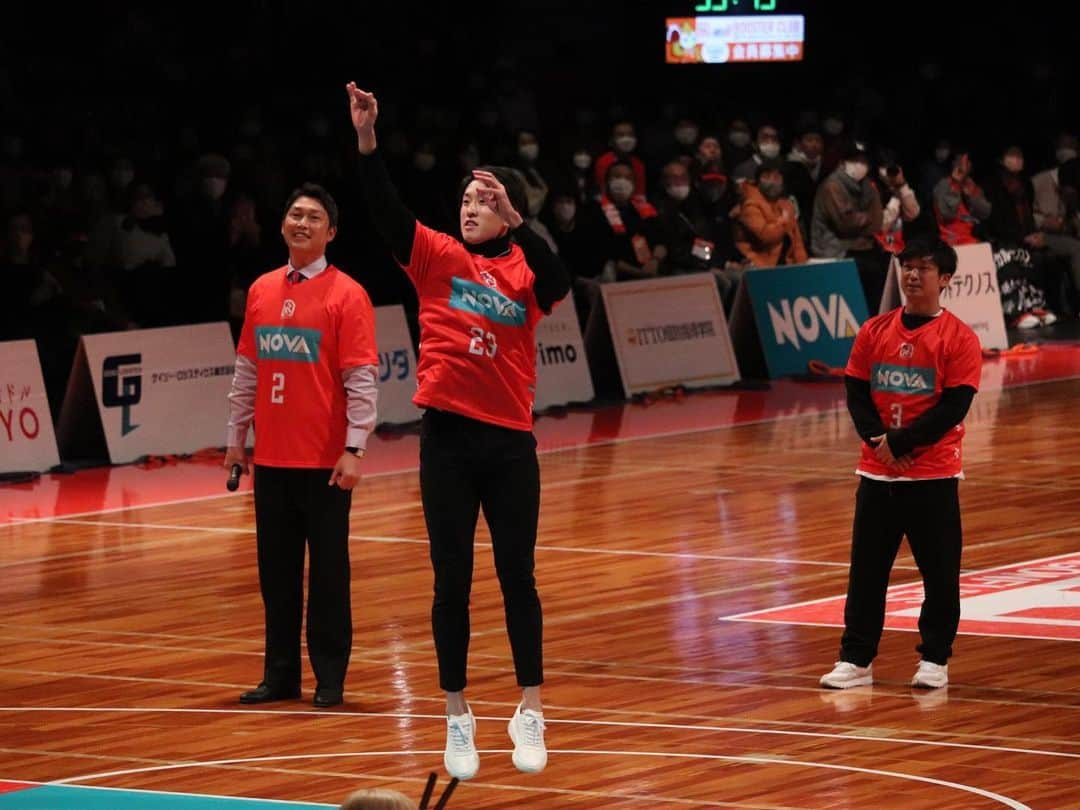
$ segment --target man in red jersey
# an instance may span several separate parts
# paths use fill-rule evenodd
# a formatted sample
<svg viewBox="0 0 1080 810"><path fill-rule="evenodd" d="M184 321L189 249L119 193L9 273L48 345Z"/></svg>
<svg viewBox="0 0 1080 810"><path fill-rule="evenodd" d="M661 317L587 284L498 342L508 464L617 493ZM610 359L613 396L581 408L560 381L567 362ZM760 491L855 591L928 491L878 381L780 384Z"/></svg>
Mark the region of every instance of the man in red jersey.
<svg viewBox="0 0 1080 810"><path fill-rule="evenodd" d="M291 193L280 229L289 250L289 264L259 277L249 289L230 400L226 469L238 463L247 474L244 446L249 425L255 423L255 504L259 576L265 611L266 644L263 681L240 696L240 703L252 704L299 697L301 680L300 634L302 621L305 542L310 553L307 635L308 653L317 682L313 702L319 708L342 703L344 681L352 644L348 532L352 490L360 478L361 457L376 420L377 357L373 308L364 288L325 260L326 246L336 235L338 212L334 200L321 186L306 184Z"/></svg>
<svg viewBox="0 0 1080 810"><path fill-rule="evenodd" d="M462 181L458 195L461 240L426 227L402 204L380 157L374 126L379 112L375 96L349 83L350 112L358 140L358 175L373 224L418 292L421 346L414 403L425 409L420 439L420 486L435 581L432 622L441 686L447 696L447 740L443 763L451 775L466 780L477 774L480 759L475 744L476 721L464 696L470 628L469 603L473 572L475 531L481 508L489 527L517 680L523 696L508 726L514 765L523 772L540 772L547 764L542 701L542 612L534 575L540 494L540 475L531 420L536 374L535 324L569 291L569 277L560 260L524 221L528 198L517 174L500 166L474 169Z"/></svg>
<svg viewBox="0 0 1080 810"><path fill-rule="evenodd" d="M900 255L904 307L868 320L857 335L846 370L847 406L863 443L857 473L861 479L857 490L844 631L838 663L819 681L824 687L841 689L873 683L872 665L883 630L888 579L902 537L906 535L924 584L925 595L919 620L921 660L911 685L935 689L948 684L947 666L960 617L959 576L962 540L957 480L963 477L961 458L962 423L977 390L981 371L981 347L975 334L966 324L940 306L940 296L955 271L958 259L953 248L938 239L914 240Z"/></svg>

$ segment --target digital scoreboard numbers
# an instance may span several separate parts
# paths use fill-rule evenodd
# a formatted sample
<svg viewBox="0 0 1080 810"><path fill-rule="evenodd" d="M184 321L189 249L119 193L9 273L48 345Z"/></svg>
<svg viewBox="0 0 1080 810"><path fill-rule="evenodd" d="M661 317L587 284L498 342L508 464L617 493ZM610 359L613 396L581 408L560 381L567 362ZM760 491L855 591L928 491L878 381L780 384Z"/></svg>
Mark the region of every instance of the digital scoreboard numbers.
<svg viewBox="0 0 1080 810"><path fill-rule="evenodd" d="M783 7L791 4L779 0L688 0L686 8L692 15L666 18L665 61L669 64L718 64L760 62L797 62L803 59L805 39L805 18L803 14L787 13Z"/></svg>

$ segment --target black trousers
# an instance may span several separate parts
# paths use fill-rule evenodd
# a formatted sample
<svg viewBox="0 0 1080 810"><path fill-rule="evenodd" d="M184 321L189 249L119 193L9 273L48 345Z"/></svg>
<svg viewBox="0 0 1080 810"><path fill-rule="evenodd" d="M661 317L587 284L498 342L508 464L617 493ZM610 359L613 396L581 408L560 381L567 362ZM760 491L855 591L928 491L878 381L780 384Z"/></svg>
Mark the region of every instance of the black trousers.
<svg viewBox="0 0 1080 810"><path fill-rule="evenodd" d="M449 693L464 690L470 633L469 606L474 560L474 536L481 507L492 535L495 567L502 591L506 621L518 684L525 687L542 684L542 614L534 576L534 561L539 509L540 484L535 437L529 432L509 429L429 408L424 414L421 433L420 484L435 580L432 619L441 688Z"/></svg>
<svg viewBox="0 0 1080 810"><path fill-rule="evenodd" d="M925 593L918 624L922 643L916 647L926 661L944 665L951 656L960 616L959 578L962 540L957 478L920 481L885 482L861 478L857 491L848 590L844 614L845 628L841 643L840 660L866 667L876 656L884 624L886 595L889 577L902 537L906 536L923 581Z"/></svg>
<svg viewBox="0 0 1080 810"><path fill-rule="evenodd" d="M301 683L301 660L300 637L303 614L305 545L310 552L306 637L309 657L319 687L342 689L352 646L352 633L348 539L351 492L328 485L331 469L300 469L256 466L254 484L259 577L265 612L265 682L274 688L289 689Z"/></svg>

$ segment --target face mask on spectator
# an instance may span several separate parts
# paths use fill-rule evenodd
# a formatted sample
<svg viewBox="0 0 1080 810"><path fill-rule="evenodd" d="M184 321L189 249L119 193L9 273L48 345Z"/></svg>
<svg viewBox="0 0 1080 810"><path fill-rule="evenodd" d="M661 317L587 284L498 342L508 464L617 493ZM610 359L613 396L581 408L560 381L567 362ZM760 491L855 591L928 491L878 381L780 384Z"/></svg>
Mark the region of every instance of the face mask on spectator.
<svg viewBox="0 0 1080 810"><path fill-rule="evenodd" d="M750 143L750 134L743 130L733 130L729 132L728 138L731 144L740 148L744 147Z"/></svg>
<svg viewBox="0 0 1080 810"><path fill-rule="evenodd" d="M689 183L673 183L666 186L666 190L670 197L679 201L685 200L689 196L690 188Z"/></svg>
<svg viewBox="0 0 1080 810"><path fill-rule="evenodd" d="M73 173L71 169L62 168L54 170L54 179L58 188L64 190L70 188L73 178Z"/></svg>
<svg viewBox="0 0 1080 810"><path fill-rule="evenodd" d="M780 146L778 142L773 141L770 141L759 144L759 151L762 156L768 159L776 158L779 154L780 150Z"/></svg>
<svg viewBox="0 0 1080 810"><path fill-rule="evenodd" d="M1018 173L1023 170L1024 162L1022 157L1012 155L1004 157L1003 164L1007 171L1014 173Z"/></svg>
<svg viewBox="0 0 1080 810"><path fill-rule="evenodd" d="M554 213L556 217L560 222L567 223L573 220L576 213L576 204L572 201L563 201L556 203L553 207Z"/></svg>
<svg viewBox="0 0 1080 810"><path fill-rule="evenodd" d="M537 159L539 152L539 146L535 143L520 145L518 151L523 160L534 161Z"/></svg>
<svg viewBox="0 0 1080 810"><path fill-rule="evenodd" d="M617 202L624 202L630 199L634 189L634 182L626 178L616 177L609 181L608 186L611 197Z"/></svg>
<svg viewBox="0 0 1080 810"><path fill-rule="evenodd" d="M578 152L573 155L573 163L575 167L581 170L587 169L592 164L592 159L588 152Z"/></svg>
<svg viewBox="0 0 1080 810"><path fill-rule="evenodd" d="M774 202L782 197L783 191L783 186L782 182L770 181L760 181L758 187L764 197L768 200Z"/></svg>
<svg viewBox="0 0 1080 810"><path fill-rule="evenodd" d="M950 150L944 147L940 147L935 149L934 154L936 161L940 163L944 163L949 158L950 154Z"/></svg>
<svg viewBox="0 0 1080 810"><path fill-rule="evenodd" d="M424 172L429 171L434 168L436 161L435 155L429 152L419 152L414 155L413 162L414 167L419 170Z"/></svg>
<svg viewBox="0 0 1080 810"><path fill-rule="evenodd" d="M630 153L636 148L637 140L635 136L631 135L623 135L615 138L614 142L617 149L625 153Z"/></svg>
<svg viewBox="0 0 1080 810"><path fill-rule="evenodd" d="M1069 147L1058 148L1055 154L1058 164L1062 164L1070 160L1077 158L1078 154L1077 150Z"/></svg>
<svg viewBox="0 0 1080 810"><path fill-rule="evenodd" d="M679 144L686 146L694 144L697 140L698 136L698 128L691 126L681 126L676 128L674 133L675 139Z"/></svg>
<svg viewBox="0 0 1080 810"><path fill-rule="evenodd" d="M202 182L203 189L208 197L213 200L219 200L225 193L227 182L226 178L216 177L205 177Z"/></svg>
<svg viewBox="0 0 1080 810"><path fill-rule="evenodd" d="M868 165L860 161L848 161L844 163L844 171L850 178L856 182L861 182L866 176L868 172Z"/></svg>
<svg viewBox="0 0 1080 810"><path fill-rule="evenodd" d="M844 124L840 119L834 118L827 118L824 122L824 128L827 133L834 136L841 134L844 129Z"/></svg>

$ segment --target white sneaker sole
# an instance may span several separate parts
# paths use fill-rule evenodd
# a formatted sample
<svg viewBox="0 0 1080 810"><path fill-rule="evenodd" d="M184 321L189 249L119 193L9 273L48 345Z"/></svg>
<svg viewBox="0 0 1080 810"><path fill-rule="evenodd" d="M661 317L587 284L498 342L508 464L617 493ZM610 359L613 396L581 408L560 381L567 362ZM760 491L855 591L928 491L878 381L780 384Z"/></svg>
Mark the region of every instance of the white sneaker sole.
<svg viewBox="0 0 1080 810"><path fill-rule="evenodd" d="M947 678L939 682L917 677L911 681L911 686L916 688L931 689L943 688L949 684Z"/></svg>
<svg viewBox="0 0 1080 810"><path fill-rule="evenodd" d="M463 781L465 781L475 777L478 772L479 766L478 757L476 765L471 771L455 771L450 764L449 757L444 753L444 767L449 775Z"/></svg>
<svg viewBox="0 0 1080 810"><path fill-rule="evenodd" d="M522 762L516 749L518 744L513 729L513 724L512 720L508 726L508 731L510 738L515 746L515 750L512 755L512 761L515 767L520 771L526 773L539 773L545 769L547 762L547 755L545 750L543 758L539 765L534 765Z"/></svg>
<svg viewBox="0 0 1080 810"><path fill-rule="evenodd" d="M873 675L866 675L842 681L830 680L828 676L823 676L819 682L822 687L832 689L844 689L862 686L873 685Z"/></svg>

